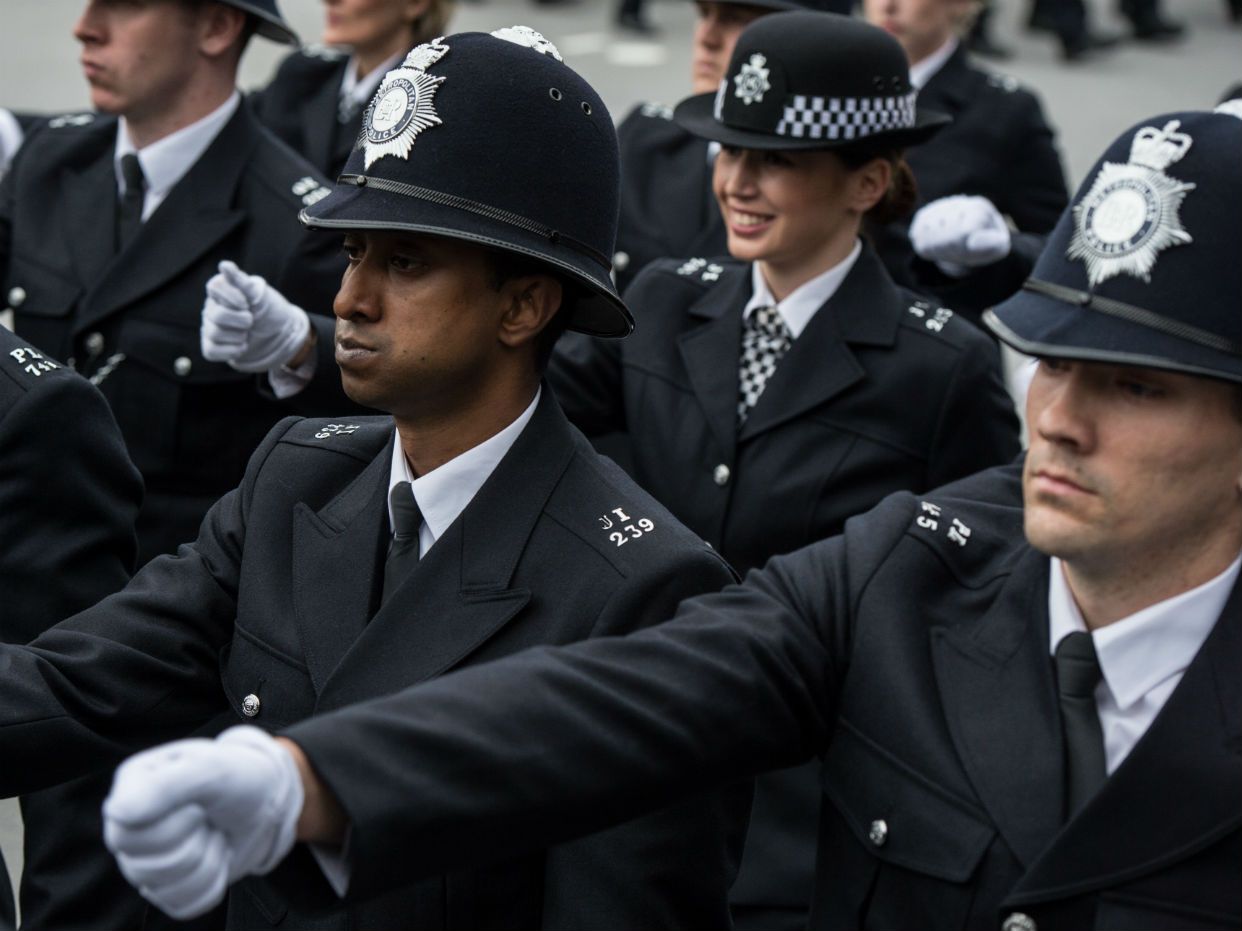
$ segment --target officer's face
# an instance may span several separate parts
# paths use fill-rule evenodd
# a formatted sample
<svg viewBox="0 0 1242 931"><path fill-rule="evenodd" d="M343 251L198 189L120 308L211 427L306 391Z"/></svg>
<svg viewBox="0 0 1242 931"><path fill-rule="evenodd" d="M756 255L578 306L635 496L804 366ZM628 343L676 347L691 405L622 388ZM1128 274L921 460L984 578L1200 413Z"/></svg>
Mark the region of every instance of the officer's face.
<svg viewBox="0 0 1242 931"><path fill-rule="evenodd" d="M199 53L201 14L187 5L169 0L89 0L74 28L74 36L83 46L81 60L85 77L89 83L92 105L103 112L122 115L140 121L168 108L183 95Z"/></svg>
<svg viewBox="0 0 1242 931"><path fill-rule="evenodd" d="M448 238L381 232L350 232L344 246L349 262L333 306L336 317L336 357L346 394L359 403L403 417L420 417L436 413L447 417L468 408L503 353L499 332L509 296L496 288L491 262L483 248Z"/></svg>
<svg viewBox="0 0 1242 931"><path fill-rule="evenodd" d="M1063 558L1071 570L1114 578L1159 571L1173 560L1192 561L1202 554L1227 555L1226 565L1242 547L1242 427L1235 409L1235 388L1219 381L1150 369L1109 364L1042 360L1033 379L1026 403L1031 446L1023 473L1026 536L1038 550Z"/></svg>
<svg viewBox="0 0 1242 931"><path fill-rule="evenodd" d="M740 260L765 262L790 276L808 278L826 269L853 246L862 215L875 199L860 199L859 172L850 171L836 154L826 151L786 151L774 152L724 147L716 158L713 177L714 191L725 220L729 253Z"/></svg>
<svg viewBox="0 0 1242 931"><path fill-rule="evenodd" d="M864 15L869 22L889 32L901 43L911 63L919 61L936 51L952 36L958 23L963 20L971 5L971 0L863 0Z"/></svg>
<svg viewBox="0 0 1242 931"><path fill-rule="evenodd" d="M747 24L770 10L738 4L712 2L708 0L697 0L697 18L693 41L692 70L692 87L694 93L715 92L724 76L737 39Z"/></svg>
<svg viewBox="0 0 1242 931"><path fill-rule="evenodd" d="M430 0L325 0L325 27L323 38L324 44L349 46L359 53L373 46L386 46L395 34L408 35L414 24L427 8Z"/></svg>

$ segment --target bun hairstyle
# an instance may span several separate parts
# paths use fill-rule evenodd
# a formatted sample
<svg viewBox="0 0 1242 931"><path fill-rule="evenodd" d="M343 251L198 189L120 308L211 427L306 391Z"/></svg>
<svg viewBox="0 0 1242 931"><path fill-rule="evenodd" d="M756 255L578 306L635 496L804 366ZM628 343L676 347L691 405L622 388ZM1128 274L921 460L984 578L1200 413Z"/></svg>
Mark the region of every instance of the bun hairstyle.
<svg viewBox="0 0 1242 931"><path fill-rule="evenodd" d="M889 187L885 194L864 216L864 226L885 225L906 219L912 215L918 199L917 183L912 170L905 158L904 148L862 145L837 149L835 153L849 170L857 170L875 159L883 159L889 163L891 171Z"/></svg>

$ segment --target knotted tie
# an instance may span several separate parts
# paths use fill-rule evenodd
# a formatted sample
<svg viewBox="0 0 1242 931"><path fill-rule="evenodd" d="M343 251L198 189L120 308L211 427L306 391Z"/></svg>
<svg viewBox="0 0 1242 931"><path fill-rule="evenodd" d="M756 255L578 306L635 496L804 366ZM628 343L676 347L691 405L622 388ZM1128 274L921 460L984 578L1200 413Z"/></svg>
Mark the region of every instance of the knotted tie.
<svg viewBox="0 0 1242 931"><path fill-rule="evenodd" d="M775 306L758 307L744 320L739 368L739 396L737 414L739 427L744 423L763 392L768 381L774 373L778 363L792 345L792 336L779 311Z"/></svg>
<svg viewBox="0 0 1242 931"><path fill-rule="evenodd" d="M138 157L133 152L122 156L120 163L121 171L125 184L125 190L118 202L117 215L117 251L123 250L136 235L141 227L146 188L146 183Z"/></svg>
<svg viewBox="0 0 1242 931"><path fill-rule="evenodd" d="M393 536L385 563L382 603L386 603L390 596L419 561L420 555L419 533L423 519L412 491L411 482L401 482L395 488L394 494L390 497L393 525Z"/></svg>
<svg viewBox="0 0 1242 931"><path fill-rule="evenodd" d="M1075 632L1064 637L1056 647L1055 658L1056 674L1066 753L1066 813L1071 817L1097 790L1107 777L1103 737L1095 699L1095 689L1103 677L1091 634L1084 632Z"/></svg>

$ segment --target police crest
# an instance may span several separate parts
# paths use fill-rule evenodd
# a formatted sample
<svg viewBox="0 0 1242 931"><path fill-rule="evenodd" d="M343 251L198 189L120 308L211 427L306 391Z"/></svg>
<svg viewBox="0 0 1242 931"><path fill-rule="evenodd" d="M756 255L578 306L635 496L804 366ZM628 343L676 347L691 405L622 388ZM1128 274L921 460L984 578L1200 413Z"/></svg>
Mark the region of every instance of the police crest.
<svg viewBox="0 0 1242 931"><path fill-rule="evenodd" d="M563 62L563 58L554 44L536 30L523 25L517 25L492 31L492 36L512 43L531 48L540 53L551 57L559 62Z"/></svg>
<svg viewBox="0 0 1242 931"><path fill-rule="evenodd" d="M427 74L427 69L437 63L450 50L441 37L412 49L400 67L389 72L383 80L365 114L360 141L365 148L365 168L369 169L374 162L387 155L407 159L418 133L442 123L434 108L434 95L446 78Z"/></svg>
<svg viewBox="0 0 1242 931"><path fill-rule="evenodd" d="M1172 120L1161 129L1145 126L1134 135L1128 164L1105 162L1089 192L1074 209L1075 229L1066 257L1084 260L1090 285L1094 287L1116 275L1127 274L1147 282L1162 250L1193 241L1182 225L1178 211L1186 195L1197 185L1172 178L1164 170L1184 156L1193 143L1188 134L1177 132L1181 122Z"/></svg>
<svg viewBox="0 0 1242 931"><path fill-rule="evenodd" d="M735 91L735 96L741 99L748 106L755 102L761 102L765 93L771 88L768 79L771 70L765 67L767 60L765 56L759 53L751 54L749 61L743 64L738 74L734 77Z"/></svg>

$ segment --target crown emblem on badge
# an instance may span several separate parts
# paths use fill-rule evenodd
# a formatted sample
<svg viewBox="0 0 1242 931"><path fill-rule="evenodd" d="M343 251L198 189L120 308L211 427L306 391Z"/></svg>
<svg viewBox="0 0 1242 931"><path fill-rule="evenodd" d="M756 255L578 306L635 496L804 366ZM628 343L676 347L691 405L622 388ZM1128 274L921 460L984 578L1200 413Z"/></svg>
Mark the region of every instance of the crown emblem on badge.
<svg viewBox="0 0 1242 931"><path fill-rule="evenodd" d="M442 123L434 105L435 94L446 78L427 74L427 69L439 62L450 50L441 37L412 49L400 67L389 72L382 81L364 116L360 142L365 148L365 168L369 169L374 162L386 155L407 159L416 138L421 132Z"/></svg>
<svg viewBox="0 0 1242 931"><path fill-rule="evenodd" d="M735 96L741 99L748 106L755 102L761 102L765 93L771 88L768 79L771 70L764 66L768 63L765 55L759 53L755 53L750 56L749 61L742 64L740 71L734 78L735 90Z"/></svg>
<svg viewBox="0 0 1242 931"><path fill-rule="evenodd" d="M1160 253L1165 249L1194 241L1182 224L1178 211L1187 194L1197 186L1166 175L1165 169L1183 158L1194 142L1188 134L1178 132L1180 121L1171 121L1161 128L1143 127L1134 135L1128 164L1105 162L1088 192L1074 208L1075 229L1066 257L1084 262L1091 287L1124 273L1149 283Z"/></svg>
<svg viewBox="0 0 1242 931"><path fill-rule="evenodd" d="M494 37L533 49L542 54L550 56L559 62L563 62L563 58L554 44L536 30L523 25L517 25L496 30L490 34Z"/></svg>

